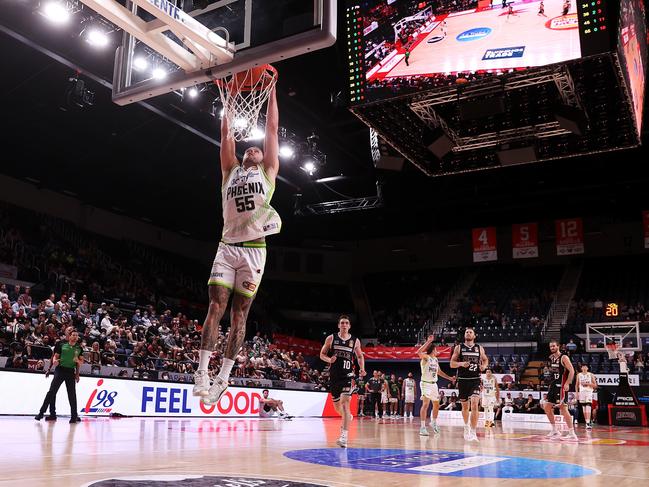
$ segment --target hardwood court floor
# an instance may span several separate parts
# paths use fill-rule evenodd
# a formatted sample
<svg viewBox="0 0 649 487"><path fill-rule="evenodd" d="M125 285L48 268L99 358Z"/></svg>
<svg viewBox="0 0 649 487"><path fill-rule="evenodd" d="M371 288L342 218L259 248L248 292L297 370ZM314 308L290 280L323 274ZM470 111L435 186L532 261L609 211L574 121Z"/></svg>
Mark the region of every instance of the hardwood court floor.
<svg viewBox="0 0 649 487"><path fill-rule="evenodd" d="M442 425L441 435L422 438L418 435L419 421L355 419L351 428L349 449L336 448L335 441L339 432L339 419L297 419L291 421L250 419L88 418L76 425L70 425L64 417L55 423L37 422L30 417L0 416L1 453L0 458L0 486L83 486L104 479L136 475L150 479L156 475L223 475L229 477L275 478L287 481L263 485L289 486L294 481L330 486L494 486L537 486L549 481L555 486L619 487L649 485L649 429L596 427L592 434L579 427L580 443L550 442L542 438L548 429L512 429L499 426L487 433L479 429L480 443L465 444L460 423ZM262 484L213 482L208 485L249 486ZM136 485L155 485L151 480Z"/></svg>

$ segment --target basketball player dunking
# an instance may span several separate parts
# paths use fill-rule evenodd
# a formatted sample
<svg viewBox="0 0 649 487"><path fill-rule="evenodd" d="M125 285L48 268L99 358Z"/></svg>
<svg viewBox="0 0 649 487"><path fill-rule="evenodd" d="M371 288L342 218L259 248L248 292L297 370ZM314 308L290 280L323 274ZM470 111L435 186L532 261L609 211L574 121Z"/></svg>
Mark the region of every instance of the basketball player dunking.
<svg viewBox="0 0 649 487"><path fill-rule="evenodd" d="M478 441L476 431L479 413L480 381L480 373L488 366L488 359L482 346L475 344L475 331L469 326L465 331L464 338L464 343L455 346L450 364L452 368L458 368L458 386L459 392L458 396L462 406L462 412L464 423L464 440L469 441Z"/></svg>
<svg viewBox="0 0 649 487"><path fill-rule="evenodd" d="M421 425L419 434L422 436L429 436L426 426L429 405L432 401L433 407L431 424L434 434L439 434L440 430L436 422L439 411L439 395L437 383L439 375L454 383L455 378L452 377L443 372L440 368L434 343L434 336L430 335L427 340L417 351L420 360L421 374L421 384L420 382L422 405L420 411L420 417Z"/></svg>
<svg viewBox="0 0 649 487"><path fill-rule="evenodd" d="M592 429L591 414L593 396L593 392L597 387L597 380L594 374L588 371L588 365L584 364L581 367L581 372L577 375L576 388L579 403L582 408L587 429Z"/></svg>
<svg viewBox="0 0 649 487"><path fill-rule="evenodd" d="M227 388L229 378L236 356L244 341L247 316L262 279L266 257L266 236L279 233L281 226L281 219L270 203L275 187L275 180L279 170L278 113L275 89L273 88L268 101L264 148L251 147L246 150L240 165L235 152L235 141L228 133L228 117L223 117L221 124L221 140L220 155L222 174L223 233L213 265L208 283L209 293L209 306L203 329L198 370L195 375L194 396L200 396L204 404L216 404ZM221 369L211 386L208 374L208 365L219 334L219 327L231 293L233 293L230 328Z"/></svg>
<svg viewBox="0 0 649 487"><path fill-rule="evenodd" d="M569 388L574 378L574 369L568 356L560 351L558 340L551 340L549 344L551 354L549 357L551 376L551 381L547 395L547 401L544 405L545 412L552 426L552 431L546 436L551 439L574 440L578 440L574 430L574 426L572 417L569 412L567 402ZM564 436L559 432L555 423L554 412L554 407L558 405L561 413L568 427L568 433ZM568 375L566 378L566 371Z"/></svg>
<svg viewBox="0 0 649 487"><path fill-rule="evenodd" d="M342 315L339 319L338 326L339 332L328 336L320 352L320 359L330 364L330 389L334 407L342 418L341 434L336 443L341 447L346 449L349 424L351 420L350 403L352 387L351 383L354 375L353 368L353 360L355 355L359 365L359 377L365 377L364 358L361 348L360 341L349 333L351 327L349 317Z"/></svg>
<svg viewBox="0 0 649 487"><path fill-rule="evenodd" d="M482 406L485 412L485 427L490 428L495 426L494 419L495 419L494 408L500 393L498 384L496 378L492 373L491 369L487 368L485 377L482 381Z"/></svg>

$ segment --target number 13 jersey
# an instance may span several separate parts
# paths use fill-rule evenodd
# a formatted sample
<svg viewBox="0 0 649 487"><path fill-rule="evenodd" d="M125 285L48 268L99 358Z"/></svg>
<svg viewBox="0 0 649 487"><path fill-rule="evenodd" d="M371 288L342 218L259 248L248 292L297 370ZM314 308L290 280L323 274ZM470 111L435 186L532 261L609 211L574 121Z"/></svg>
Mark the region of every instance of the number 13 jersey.
<svg viewBox="0 0 649 487"><path fill-rule="evenodd" d="M246 169L239 165L232 169L222 187L222 198L224 226L222 236L222 241L229 244L245 242L259 239L268 235L279 233L281 229L281 219L277 212L269 205L275 188L268 177L262 164Z"/></svg>

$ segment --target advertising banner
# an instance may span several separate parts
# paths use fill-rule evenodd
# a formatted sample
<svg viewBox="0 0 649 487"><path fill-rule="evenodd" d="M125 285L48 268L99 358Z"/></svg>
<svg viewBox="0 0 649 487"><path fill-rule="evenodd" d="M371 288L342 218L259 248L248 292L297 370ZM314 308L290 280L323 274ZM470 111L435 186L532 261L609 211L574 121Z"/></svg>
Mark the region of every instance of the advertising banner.
<svg viewBox="0 0 649 487"><path fill-rule="evenodd" d="M232 418L258 416L262 388L230 387L217 405L204 406L197 397L192 396L192 384L146 381L112 378L82 377L76 388L79 415L93 415L106 416L117 413L127 416L147 416L228 417ZM44 374L0 371L0 388L3 392L0 401L0 414L37 414L49 388L53 375L46 379ZM269 397L282 400L286 409L291 415L311 417L335 416L330 394L322 392L271 389ZM70 411L66 388L61 386L57 396L57 414L69 415Z"/></svg>

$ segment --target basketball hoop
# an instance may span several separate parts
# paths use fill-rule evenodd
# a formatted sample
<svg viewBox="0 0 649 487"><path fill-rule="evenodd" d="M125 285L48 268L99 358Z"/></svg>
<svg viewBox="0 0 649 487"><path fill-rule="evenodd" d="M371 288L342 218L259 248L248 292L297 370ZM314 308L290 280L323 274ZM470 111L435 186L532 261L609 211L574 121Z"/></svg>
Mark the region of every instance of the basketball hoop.
<svg viewBox="0 0 649 487"><path fill-rule="evenodd" d="M268 64L263 66L249 69L219 80L215 80L215 84L218 86L224 110L223 115L226 119L228 124L228 134L238 142L254 138L254 134L257 130L258 117L263 104L267 101L277 81L278 74L275 68Z"/></svg>

